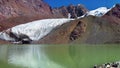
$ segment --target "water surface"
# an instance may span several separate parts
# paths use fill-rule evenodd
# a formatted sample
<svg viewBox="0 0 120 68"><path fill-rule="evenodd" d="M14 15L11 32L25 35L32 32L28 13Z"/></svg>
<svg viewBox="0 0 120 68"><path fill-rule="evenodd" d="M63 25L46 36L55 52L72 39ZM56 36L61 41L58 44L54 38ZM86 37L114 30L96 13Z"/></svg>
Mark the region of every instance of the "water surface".
<svg viewBox="0 0 120 68"><path fill-rule="evenodd" d="M118 45L100 45L74 45L70 44L72 45L1 45L0 48L0 68L91 68L96 64L102 64L107 62L111 62L118 61L120 60L120 46Z"/></svg>

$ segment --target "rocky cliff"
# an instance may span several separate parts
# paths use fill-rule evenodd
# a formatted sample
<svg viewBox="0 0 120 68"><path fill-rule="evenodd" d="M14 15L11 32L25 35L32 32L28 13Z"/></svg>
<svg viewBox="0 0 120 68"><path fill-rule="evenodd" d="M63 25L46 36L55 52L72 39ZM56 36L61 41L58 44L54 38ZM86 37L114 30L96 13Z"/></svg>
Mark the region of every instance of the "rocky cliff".
<svg viewBox="0 0 120 68"><path fill-rule="evenodd" d="M63 7L53 9L53 11L52 11L56 18L57 17L68 17L69 12L71 14L71 18L76 18L81 16L85 14L87 14L85 13L89 11L82 5L80 4L77 5L76 5L62 6Z"/></svg>

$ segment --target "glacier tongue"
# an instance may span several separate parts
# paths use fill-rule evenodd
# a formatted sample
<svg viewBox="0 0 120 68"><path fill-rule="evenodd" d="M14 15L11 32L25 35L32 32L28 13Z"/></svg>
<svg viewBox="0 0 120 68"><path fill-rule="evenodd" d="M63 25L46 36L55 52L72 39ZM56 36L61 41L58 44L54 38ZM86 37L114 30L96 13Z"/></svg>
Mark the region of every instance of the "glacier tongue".
<svg viewBox="0 0 120 68"><path fill-rule="evenodd" d="M59 19L47 19L39 20L27 23L28 24L23 24L16 26L12 28L11 27L11 32L12 32L17 35L19 36L21 34L27 35L31 40L39 40L40 39L52 31L52 29L53 29L58 26L63 25L61 24L66 23L74 19L61 18ZM6 34L4 33L3 35L2 32L0 32L0 38L4 39L5 40L10 40L10 37Z"/></svg>

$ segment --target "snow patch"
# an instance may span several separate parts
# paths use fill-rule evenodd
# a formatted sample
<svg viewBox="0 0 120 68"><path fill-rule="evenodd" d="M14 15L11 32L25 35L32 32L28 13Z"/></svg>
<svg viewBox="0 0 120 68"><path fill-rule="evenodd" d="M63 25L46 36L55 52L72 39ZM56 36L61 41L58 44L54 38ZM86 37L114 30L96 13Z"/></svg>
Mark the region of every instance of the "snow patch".
<svg viewBox="0 0 120 68"><path fill-rule="evenodd" d="M87 15L91 15L100 17L107 13L110 9L109 9L105 7L101 7L99 8L88 12Z"/></svg>
<svg viewBox="0 0 120 68"><path fill-rule="evenodd" d="M90 15L100 17L102 16L112 9L113 7L109 9L106 7L102 7L98 8L94 10L92 10L83 15L79 17L77 17L78 19L83 18Z"/></svg>

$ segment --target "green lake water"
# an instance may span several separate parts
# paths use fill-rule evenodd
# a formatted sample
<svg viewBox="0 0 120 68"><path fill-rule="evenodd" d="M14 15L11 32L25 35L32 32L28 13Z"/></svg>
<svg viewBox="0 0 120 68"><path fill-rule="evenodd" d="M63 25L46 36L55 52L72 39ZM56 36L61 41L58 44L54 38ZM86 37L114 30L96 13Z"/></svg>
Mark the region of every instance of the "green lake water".
<svg viewBox="0 0 120 68"><path fill-rule="evenodd" d="M120 61L120 45L115 44L97 45L79 45L74 45L70 44L72 45L1 45L0 48L0 68L91 68L95 65L98 64L96 65L102 64L107 62L111 62Z"/></svg>

